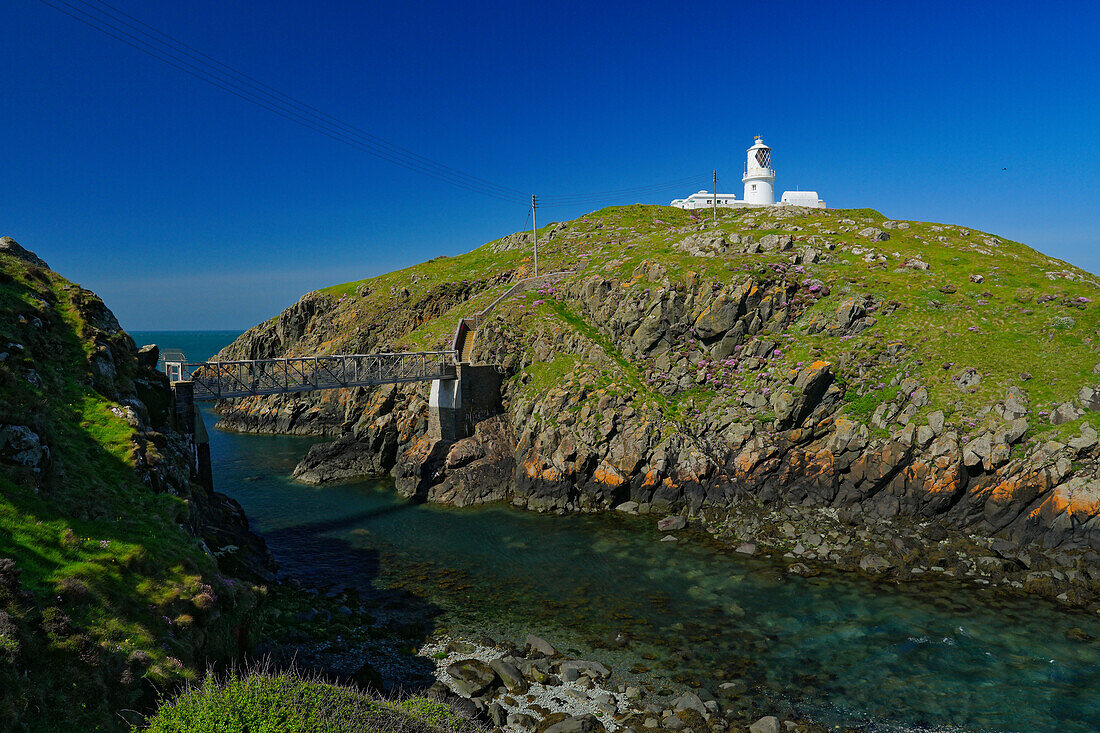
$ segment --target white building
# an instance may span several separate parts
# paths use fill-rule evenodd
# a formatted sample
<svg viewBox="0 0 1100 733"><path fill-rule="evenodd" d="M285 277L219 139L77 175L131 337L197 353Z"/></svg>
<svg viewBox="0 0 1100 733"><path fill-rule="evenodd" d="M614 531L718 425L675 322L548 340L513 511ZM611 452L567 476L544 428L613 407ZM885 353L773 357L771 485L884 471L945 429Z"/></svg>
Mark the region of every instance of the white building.
<svg viewBox="0 0 1100 733"><path fill-rule="evenodd" d="M684 209L709 209L715 206L715 193L702 190L683 199L677 199L672 201L670 205L676 207ZM736 205L736 197L732 194L718 193L716 206L728 208Z"/></svg>
<svg viewBox="0 0 1100 733"><path fill-rule="evenodd" d="M744 192L743 200L737 201L732 194L717 194L718 206L727 208L767 206L776 205L774 187L776 174L771 165L771 148L766 145L760 136L756 136L754 143L747 151L745 171L743 176ZM826 208L826 202L819 198L816 191L784 191L778 205L800 206L812 208ZM701 191L684 199L673 200L670 205L685 209L709 208L714 205L715 194Z"/></svg>
<svg viewBox="0 0 1100 733"><path fill-rule="evenodd" d="M780 204L785 205L800 206L814 208L825 208L826 206L824 201L820 199L816 191L787 191L783 192Z"/></svg>

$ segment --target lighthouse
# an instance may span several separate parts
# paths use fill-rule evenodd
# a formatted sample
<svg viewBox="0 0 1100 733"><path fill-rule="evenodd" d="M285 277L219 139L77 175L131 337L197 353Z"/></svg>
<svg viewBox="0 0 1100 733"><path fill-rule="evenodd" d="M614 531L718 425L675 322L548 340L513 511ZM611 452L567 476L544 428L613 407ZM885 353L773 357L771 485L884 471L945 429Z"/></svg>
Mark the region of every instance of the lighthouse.
<svg viewBox="0 0 1100 733"><path fill-rule="evenodd" d="M744 202L748 204L763 205L771 205L775 203L774 190L774 184L776 177L775 171L771 167L771 149L765 144L760 136L756 136L753 146L747 150L746 169L743 176L744 190Z"/></svg>
<svg viewBox="0 0 1100 733"><path fill-rule="evenodd" d="M744 190L743 200L736 200L734 195L729 193L720 193L703 190L686 198L673 200L669 205L683 209L733 208L767 206L794 206L804 208L826 208L826 202L819 198L816 191L799 190L783 192L781 200L776 204L774 185L777 175L771 167L771 150L758 134L753 145L747 151L745 171L743 176Z"/></svg>

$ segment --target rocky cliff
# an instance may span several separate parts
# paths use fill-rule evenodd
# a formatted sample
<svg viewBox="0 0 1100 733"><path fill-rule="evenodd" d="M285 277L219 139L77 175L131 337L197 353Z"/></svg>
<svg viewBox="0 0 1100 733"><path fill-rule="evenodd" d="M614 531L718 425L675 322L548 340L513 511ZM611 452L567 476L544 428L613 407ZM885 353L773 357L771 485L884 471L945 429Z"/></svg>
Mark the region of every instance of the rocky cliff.
<svg viewBox="0 0 1100 733"><path fill-rule="evenodd" d="M721 514L748 502L765 510L786 506L817 507L850 522L898 521L1076 552L1093 566L1100 557L1100 487L1097 445L1100 403L1099 286L1094 276L1014 242L957 226L892 221L871 210L826 211L783 208L722 211L716 224L667 207L609 208L539 232L546 267L574 274L503 303L476 334L471 361L497 365L506 373L503 414L476 421L471 438L443 444L427 438L427 385L394 387L222 405L226 422L237 429L309 431L337 438L310 451L295 473L303 481L318 482L392 473L400 492L458 504L501 500L536 510L588 511L630 504L641 511ZM530 267L522 235L511 235L464 255L309 294L281 316L246 333L225 355L445 347L459 317L473 315ZM772 529L737 525L730 531L749 541Z"/></svg>
<svg viewBox="0 0 1100 733"><path fill-rule="evenodd" d="M4 730L129 730L126 717L151 708L160 692L203 673L207 664L236 655L248 642L248 613L257 605L255 583L271 576L270 561L262 542L251 534L238 504L192 481L191 447L170 425L170 392L166 379L156 371L156 348L139 351L101 299L49 270L45 262L7 237L0 239L0 727Z"/></svg>

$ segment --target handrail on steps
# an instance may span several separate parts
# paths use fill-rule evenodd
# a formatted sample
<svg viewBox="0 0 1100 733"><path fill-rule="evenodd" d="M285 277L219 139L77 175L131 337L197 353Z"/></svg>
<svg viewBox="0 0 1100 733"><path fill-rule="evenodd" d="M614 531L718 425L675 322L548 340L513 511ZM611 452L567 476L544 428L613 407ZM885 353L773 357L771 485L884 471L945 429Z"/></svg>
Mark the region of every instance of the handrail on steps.
<svg viewBox="0 0 1100 733"><path fill-rule="evenodd" d="M575 270L568 270L536 276L518 281L507 291L496 299L488 306L474 316L473 320L476 327L480 325L496 307L500 303L507 298L519 291L526 289L529 284L536 280L541 280L549 278L558 277L574 274Z"/></svg>
<svg viewBox="0 0 1100 733"><path fill-rule="evenodd" d="M460 320L456 327L452 343L453 350L459 352L457 358L461 359L461 348L460 339L462 339L464 328L471 331L479 327L499 304L509 297L520 291L526 289L535 281L575 274L576 270L565 270L536 276L517 281L508 290L493 301L484 309L468 319L464 318Z"/></svg>

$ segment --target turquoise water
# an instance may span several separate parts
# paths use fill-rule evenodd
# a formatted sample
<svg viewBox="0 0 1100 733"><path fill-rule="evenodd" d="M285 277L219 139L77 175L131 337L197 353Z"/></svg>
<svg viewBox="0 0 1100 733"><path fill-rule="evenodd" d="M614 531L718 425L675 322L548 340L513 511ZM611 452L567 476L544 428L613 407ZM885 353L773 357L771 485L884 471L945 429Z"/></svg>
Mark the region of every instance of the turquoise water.
<svg viewBox="0 0 1100 733"><path fill-rule="evenodd" d="M1100 618L1067 613L1034 598L1006 598L952 584L893 587L844 574L826 574L810 579L787 576L779 563L729 554L703 537L689 543L664 543L649 521L621 516L546 516L498 507L461 509L403 502L385 480L319 488L295 484L286 477L312 441L304 438L237 435L211 431L217 488L239 500L287 573L318 583L356 586L365 594L405 591L433 610L435 626L459 635L521 638L532 631L563 647L607 661L616 669L664 691L743 678L750 683L751 698L764 711L787 707L825 722L865 726L867 730L1053 731L1100 731L1100 642L1069 641L1065 633L1075 626L1100 639ZM161 346L188 349L177 334L177 344L154 334Z"/></svg>

